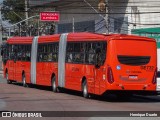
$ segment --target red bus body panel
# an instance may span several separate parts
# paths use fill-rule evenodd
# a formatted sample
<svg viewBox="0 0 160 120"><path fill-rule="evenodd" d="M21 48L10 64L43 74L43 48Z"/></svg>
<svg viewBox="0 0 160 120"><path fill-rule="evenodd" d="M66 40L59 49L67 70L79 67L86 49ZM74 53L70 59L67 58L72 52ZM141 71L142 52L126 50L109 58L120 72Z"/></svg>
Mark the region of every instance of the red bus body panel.
<svg viewBox="0 0 160 120"><path fill-rule="evenodd" d="M89 93L100 95L109 90L137 90L144 91L142 90L156 91L156 85L151 83L154 75L154 71L156 70L156 42L152 39L141 37L129 35L107 35L88 33L70 33L67 38L67 42L71 42L94 41L106 41L108 45L107 46L106 59L104 64L99 68L95 68L95 65L76 64L70 63L66 63L65 66L66 70L65 75L65 88L75 90L82 91L82 79L86 77L88 88ZM22 73L24 70L26 77L26 82L31 84L30 75L30 69L31 63L27 62L17 61L16 63L9 59L4 67L4 76L7 68L10 80L15 80L21 83L22 79ZM51 86L51 80L53 73L56 77L56 81L58 78L58 62L37 62L37 80L36 84L42 85ZM155 68L151 71L148 71L141 69L141 66L132 66L121 64L118 60L117 55L141 56L148 55L146 56L151 56L151 61L145 66L152 66ZM7 44L32 44L33 37L14 37L7 40ZM59 42L60 38L60 34L45 36L41 36L37 39L39 44L44 44L48 43ZM111 67L113 73L114 81L111 85L109 82L107 76L108 67ZM129 75L134 75L138 76L138 80L123 80L123 78L128 78ZM121 70L117 70L117 65L121 66ZM126 71L135 72L130 74Z"/></svg>

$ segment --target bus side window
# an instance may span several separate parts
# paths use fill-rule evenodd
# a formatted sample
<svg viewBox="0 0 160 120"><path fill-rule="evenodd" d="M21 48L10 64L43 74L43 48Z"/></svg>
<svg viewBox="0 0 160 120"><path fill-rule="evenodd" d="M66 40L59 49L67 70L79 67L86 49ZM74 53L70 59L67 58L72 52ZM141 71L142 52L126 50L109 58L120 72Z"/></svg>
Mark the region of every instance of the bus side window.
<svg viewBox="0 0 160 120"><path fill-rule="evenodd" d="M8 44L4 43L6 44L2 44L1 49L2 60L5 65L6 63L9 58L9 49Z"/></svg>
<svg viewBox="0 0 160 120"><path fill-rule="evenodd" d="M86 45L86 52L85 57L86 55L85 63L90 64L94 64L95 60L94 56L95 58L95 44L96 46L95 42L88 42Z"/></svg>
<svg viewBox="0 0 160 120"><path fill-rule="evenodd" d="M43 52L43 61L48 61L48 54L47 50L48 46L46 43L45 45L43 45L44 50L43 48L44 51Z"/></svg>
<svg viewBox="0 0 160 120"><path fill-rule="evenodd" d="M52 60L53 62L57 62L58 60L58 43L53 43L52 52Z"/></svg>
<svg viewBox="0 0 160 120"><path fill-rule="evenodd" d="M11 60L11 45L9 45L9 60Z"/></svg>
<svg viewBox="0 0 160 120"><path fill-rule="evenodd" d="M102 63L103 65L106 59L107 47L107 43L106 42L102 42L101 45L102 51L101 55L102 53L101 58L102 56Z"/></svg>
<svg viewBox="0 0 160 120"><path fill-rule="evenodd" d="M47 48L48 58L47 62L48 61L52 61L52 54L51 49L53 48L52 44L49 44Z"/></svg>
<svg viewBox="0 0 160 120"><path fill-rule="evenodd" d="M21 60L23 61L27 60L25 59L26 57L26 45L22 45L22 51L21 58L22 56Z"/></svg>
<svg viewBox="0 0 160 120"><path fill-rule="evenodd" d="M44 61L42 62L50 62L48 61L57 62L58 60L58 43L51 43L49 44L39 44L38 47L38 55L37 53L38 57L38 61L40 62Z"/></svg>
<svg viewBox="0 0 160 120"><path fill-rule="evenodd" d="M14 60L15 58L15 52L14 48L15 50L15 45L10 45L10 49L9 54L10 52L10 60Z"/></svg>
<svg viewBox="0 0 160 120"><path fill-rule="evenodd" d="M73 43L69 43L71 42L67 43L67 47L66 58L66 62L67 62L71 63L73 60Z"/></svg>
<svg viewBox="0 0 160 120"><path fill-rule="evenodd" d="M107 48L106 44L107 46L106 42L99 42L98 44L97 42L96 51L96 63L99 67L104 64L106 57L106 48L107 50L106 46Z"/></svg>
<svg viewBox="0 0 160 120"><path fill-rule="evenodd" d="M26 51L26 61L30 61L31 59L31 45L27 45L26 48L27 46Z"/></svg>
<svg viewBox="0 0 160 120"><path fill-rule="evenodd" d="M18 49L17 54L17 59L18 61L21 60L22 50L22 45L18 45L17 48Z"/></svg>
<svg viewBox="0 0 160 120"><path fill-rule="evenodd" d="M41 62L42 60L42 56L43 48L41 44L39 44L38 47L38 52L37 56L38 62Z"/></svg>
<svg viewBox="0 0 160 120"><path fill-rule="evenodd" d="M77 64L81 63L84 63L85 61L85 46L86 42L68 42L67 45L66 58L66 62L71 63L79 63Z"/></svg>
<svg viewBox="0 0 160 120"><path fill-rule="evenodd" d="M47 46L46 44L40 44L38 47L38 61L41 62L47 61L48 59Z"/></svg>

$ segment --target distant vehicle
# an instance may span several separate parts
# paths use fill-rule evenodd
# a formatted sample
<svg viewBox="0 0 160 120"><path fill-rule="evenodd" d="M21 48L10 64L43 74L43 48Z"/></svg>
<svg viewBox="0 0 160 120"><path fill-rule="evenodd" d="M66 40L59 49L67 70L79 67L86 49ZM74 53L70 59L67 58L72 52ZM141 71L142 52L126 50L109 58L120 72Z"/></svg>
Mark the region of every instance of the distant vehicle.
<svg viewBox="0 0 160 120"><path fill-rule="evenodd" d="M130 35L118 34L106 35L102 34L86 33L71 33L67 34L59 34L47 36L31 37L13 37L8 39L6 47L3 53L3 57L7 56L4 62L4 75L8 83L17 82L22 82L24 87L28 84L34 84L39 85L52 86L53 91L56 92L60 88L64 88L73 90L82 91L83 96L87 98L91 94L102 95L108 92L114 93L119 96L123 96L128 97L135 93L144 93L148 94L156 92L157 59L156 42L154 39L149 38Z"/></svg>

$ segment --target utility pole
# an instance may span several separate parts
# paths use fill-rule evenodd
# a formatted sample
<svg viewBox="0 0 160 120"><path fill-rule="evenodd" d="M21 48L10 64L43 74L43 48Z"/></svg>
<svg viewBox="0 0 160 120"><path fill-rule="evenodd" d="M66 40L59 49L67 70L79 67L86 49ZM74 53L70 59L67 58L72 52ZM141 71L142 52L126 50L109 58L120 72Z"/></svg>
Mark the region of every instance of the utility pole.
<svg viewBox="0 0 160 120"><path fill-rule="evenodd" d="M74 34L75 30L75 21L73 16L72 25L72 31Z"/></svg>
<svg viewBox="0 0 160 120"><path fill-rule="evenodd" d="M106 34L109 34L109 27L110 29L109 24L110 26L109 14L110 10L109 12L109 0L99 0L98 7L99 11L104 12L105 10L106 13L104 17L106 24Z"/></svg>
<svg viewBox="0 0 160 120"><path fill-rule="evenodd" d="M106 20L106 34L109 34L109 0L105 0L106 4L106 14L105 18Z"/></svg>
<svg viewBox="0 0 160 120"><path fill-rule="evenodd" d="M25 16L27 20L28 18L28 0L25 0ZM28 25L28 19L26 22L26 25Z"/></svg>

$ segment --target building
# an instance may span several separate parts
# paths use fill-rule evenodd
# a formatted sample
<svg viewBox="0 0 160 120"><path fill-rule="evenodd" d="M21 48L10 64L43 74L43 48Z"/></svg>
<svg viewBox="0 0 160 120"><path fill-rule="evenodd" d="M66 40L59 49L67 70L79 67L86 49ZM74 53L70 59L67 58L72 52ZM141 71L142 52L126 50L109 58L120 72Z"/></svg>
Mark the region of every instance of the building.
<svg viewBox="0 0 160 120"><path fill-rule="evenodd" d="M87 31L101 33L106 33L107 30L110 33L130 33L135 29L149 28L158 27L160 26L160 22L158 19L160 16L158 16L160 9L158 5L159 4L159 0L153 0L155 1L149 0L117 0L105 0L106 2L106 11L100 12L98 9L98 0L62 0L64 1L58 0L37 0L40 2L36 2L35 0L29 0L29 3L30 7L41 6L41 8L45 6L47 8L54 8L55 11L59 11L61 15L60 20L57 24L56 31L58 33L77 31Z"/></svg>
<svg viewBox="0 0 160 120"><path fill-rule="evenodd" d="M50 4L48 1L36 3L35 4L34 0L30 0L30 5L31 7L40 6L46 6L46 8L52 8L54 7L56 11L59 11L61 15L60 20L60 21L57 26L57 29L56 29L58 33L70 32L74 31L78 32L89 31L89 32L106 33L107 31L110 33L128 33L128 23L122 21L128 21L126 17L123 17L125 16L121 14L120 16L114 18L115 14L113 16L109 13L116 12L116 8L113 12L112 8L113 9L110 5L111 3L117 4L117 2L110 2L109 0L107 10L108 10L109 14L104 13L107 11L100 12L98 9L98 0L72 0L58 1L50 0Z"/></svg>

